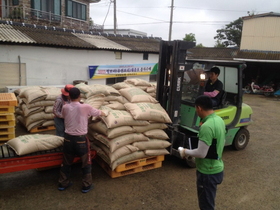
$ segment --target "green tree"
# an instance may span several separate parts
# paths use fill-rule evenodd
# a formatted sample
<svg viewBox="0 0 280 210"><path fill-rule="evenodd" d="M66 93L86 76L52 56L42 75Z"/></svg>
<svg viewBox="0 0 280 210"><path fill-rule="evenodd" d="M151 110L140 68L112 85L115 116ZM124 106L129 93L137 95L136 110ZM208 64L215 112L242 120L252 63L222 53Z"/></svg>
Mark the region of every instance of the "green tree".
<svg viewBox="0 0 280 210"><path fill-rule="evenodd" d="M221 44L225 47L231 46L235 46L240 47L243 22L242 18L238 18L238 19L226 25L223 29L219 29L215 32L217 32L217 35L213 38L216 39L217 39L217 43L220 45Z"/></svg>
<svg viewBox="0 0 280 210"><path fill-rule="evenodd" d="M185 41L194 42L196 42L195 34L191 33L187 34L184 35L186 36L182 39Z"/></svg>
<svg viewBox="0 0 280 210"><path fill-rule="evenodd" d="M202 43L198 44L194 47L199 48L203 48L204 47Z"/></svg>
<svg viewBox="0 0 280 210"><path fill-rule="evenodd" d="M223 44L222 44L218 39L215 43L214 47L217 48L224 48L227 47Z"/></svg>

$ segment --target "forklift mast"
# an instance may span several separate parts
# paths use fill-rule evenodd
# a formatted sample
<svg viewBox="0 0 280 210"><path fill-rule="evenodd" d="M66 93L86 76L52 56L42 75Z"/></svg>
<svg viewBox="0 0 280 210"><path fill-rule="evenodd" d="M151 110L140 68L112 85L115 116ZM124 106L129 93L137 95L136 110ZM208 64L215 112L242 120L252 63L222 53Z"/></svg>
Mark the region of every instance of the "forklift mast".
<svg viewBox="0 0 280 210"><path fill-rule="evenodd" d="M195 42L177 41L160 41L160 49L158 70L157 81L157 95L156 97L159 102L163 108L167 111L175 127L179 125L181 98L182 92L181 90L184 72L187 66L186 61L187 54L187 50L195 46Z"/></svg>

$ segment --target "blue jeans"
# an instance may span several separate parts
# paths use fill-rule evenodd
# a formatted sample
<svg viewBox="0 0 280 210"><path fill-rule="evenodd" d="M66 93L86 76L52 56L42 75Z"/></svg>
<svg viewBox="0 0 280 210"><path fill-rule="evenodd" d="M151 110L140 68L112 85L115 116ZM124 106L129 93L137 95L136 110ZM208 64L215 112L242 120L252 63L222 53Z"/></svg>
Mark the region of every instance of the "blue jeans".
<svg viewBox="0 0 280 210"><path fill-rule="evenodd" d="M64 137L65 133L64 119L62 118L55 117L54 119L56 130L56 135L59 136Z"/></svg>
<svg viewBox="0 0 280 210"><path fill-rule="evenodd" d="M216 174L203 174L198 171L196 172L197 178L197 194L198 198L199 206L201 210L214 210L215 208L215 200L217 188L217 185L222 183L223 179L223 174L225 173L221 172Z"/></svg>

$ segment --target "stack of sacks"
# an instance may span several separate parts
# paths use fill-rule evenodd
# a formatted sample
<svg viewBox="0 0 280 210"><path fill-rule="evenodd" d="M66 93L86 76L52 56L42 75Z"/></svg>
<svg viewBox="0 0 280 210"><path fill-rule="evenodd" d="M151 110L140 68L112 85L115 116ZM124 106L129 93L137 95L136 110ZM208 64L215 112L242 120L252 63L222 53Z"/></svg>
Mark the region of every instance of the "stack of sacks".
<svg viewBox="0 0 280 210"><path fill-rule="evenodd" d="M19 89L15 90L15 94L17 95L18 103L19 104L16 110L16 115L17 121L21 122L27 129L29 131L36 127L43 126L49 126L54 125L53 105L54 105L56 97L61 94L60 88L52 87L47 87L33 86L31 87L26 87Z"/></svg>
<svg viewBox="0 0 280 210"><path fill-rule="evenodd" d="M105 105L100 108L108 113L107 117L102 117L102 121L89 123L89 135L93 141L94 147L99 155L111 168L113 170L119 165L124 163L142 158L153 156L164 155L170 153L165 149L171 144L167 141L168 137L163 130L167 128L166 123L172 122L166 112L154 98L144 91L134 86L127 86L129 87L119 89L120 94L126 99L127 103L122 104L126 110L114 110ZM142 110L140 113L138 109Z"/></svg>
<svg viewBox="0 0 280 210"><path fill-rule="evenodd" d="M155 98L156 96L156 85L148 82L144 80L134 78L136 79L128 79L123 82L120 82L113 85L111 86L118 90L131 87L135 87L139 88L143 90L151 96Z"/></svg>

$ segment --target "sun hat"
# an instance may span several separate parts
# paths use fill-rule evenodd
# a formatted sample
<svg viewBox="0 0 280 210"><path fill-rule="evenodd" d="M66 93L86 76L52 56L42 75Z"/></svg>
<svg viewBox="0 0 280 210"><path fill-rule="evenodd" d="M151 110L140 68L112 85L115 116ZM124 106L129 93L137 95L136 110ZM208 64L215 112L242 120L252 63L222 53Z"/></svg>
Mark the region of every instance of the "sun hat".
<svg viewBox="0 0 280 210"><path fill-rule="evenodd" d="M65 85L65 87L61 89L62 94L65 96L69 96L69 93L70 89L74 87L74 86L70 84L66 84L68 85Z"/></svg>

